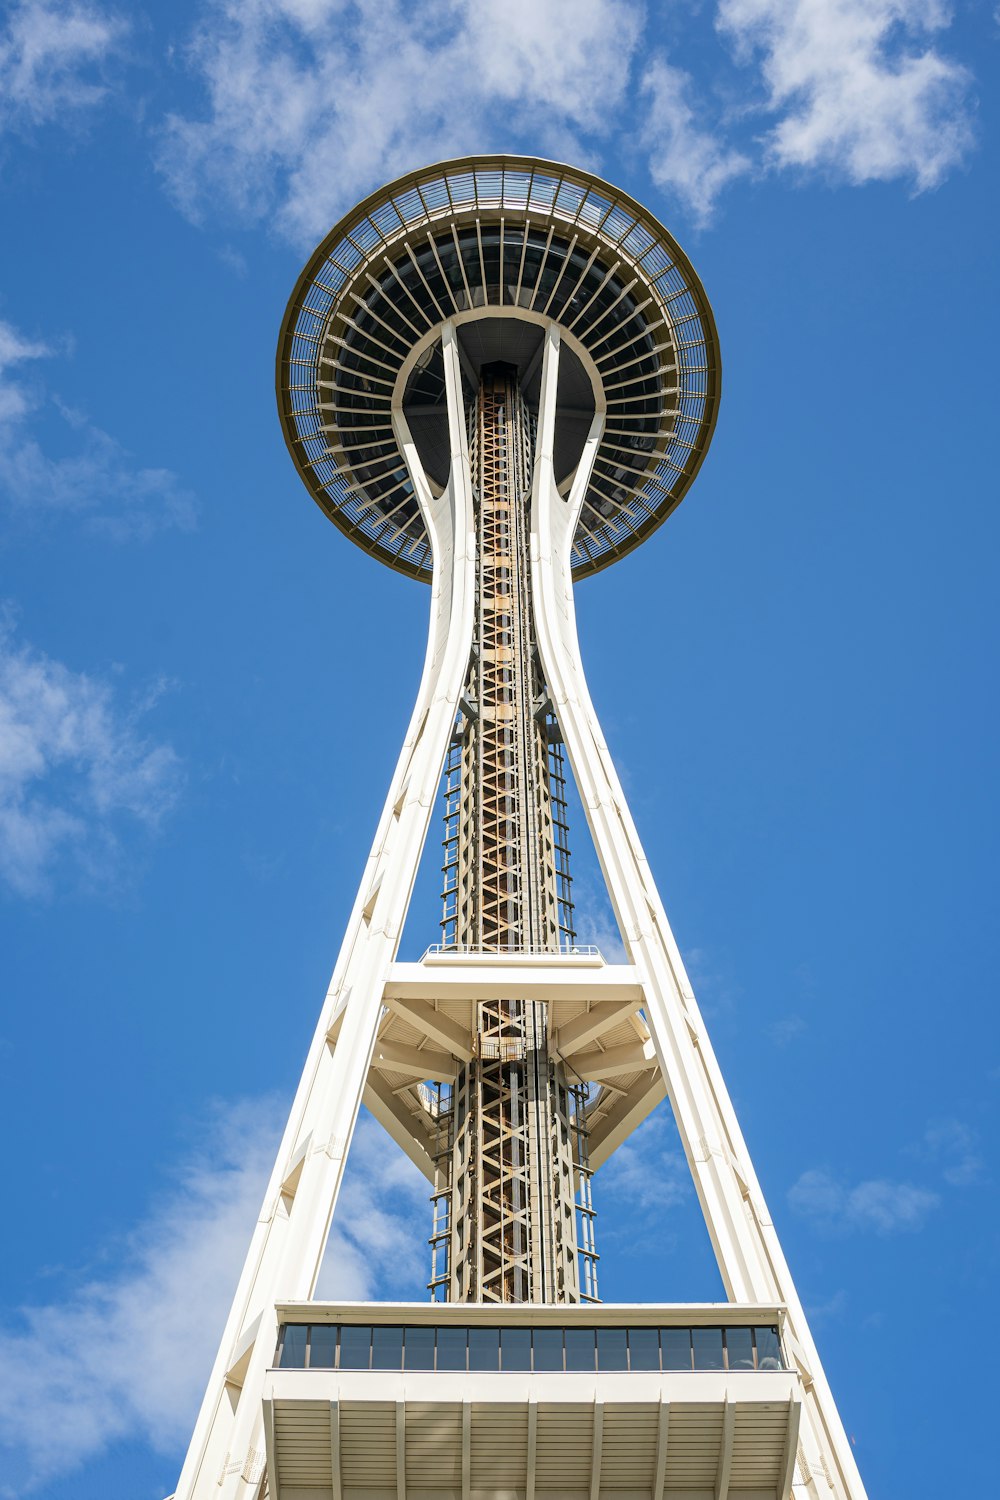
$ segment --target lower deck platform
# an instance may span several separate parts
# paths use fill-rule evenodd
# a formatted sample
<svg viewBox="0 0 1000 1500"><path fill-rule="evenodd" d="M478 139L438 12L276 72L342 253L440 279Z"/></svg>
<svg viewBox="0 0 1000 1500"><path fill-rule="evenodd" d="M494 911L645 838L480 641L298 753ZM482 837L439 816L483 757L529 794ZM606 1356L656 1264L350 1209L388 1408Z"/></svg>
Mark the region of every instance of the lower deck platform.
<svg viewBox="0 0 1000 1500"><path fill-rule="evenodd" d="M780 1357L761 1359L766 1322L780 1323L780 1309L719 1307L425 1307L335 1308L311 1303L309 1351L269 1371L264 1393L269 1500L786 1500L790 1493L800 1414L801 1379ZM523 1369L505 1365L503 1336L487 1370L474 1367L497 1324L524 1332L532 1324L532 1352ZM437 1358L421 1357L431 1368L405 1368L407 1337L432 1319L437 1326ZM452 1324L466 1327L464 1368L440 1368L441 1350L454 1359L454 1344L439 1335ZM720 1333L721 1368L699 1368L699 1331ZM690 1366L679 1370L664 1367L684 1343L680 1330L692 1330ZM593 1369L569 1368L579 1349L594 1329ZM557 1319L562 1328L562 1368L540 1368L540 1355L550 1362ZM602 1347L613 1358L620 1346L628 1349L624 1368L601 1368ZM340 1332L331 1342L315 1335L324 1312ZM633 1368L632 1348L660 1368ZM738 1331L754 1327L749 1356ZM636 1331L654 1331L658 1359L650 1359L651 1340ZM366 1368L356 1368L358 1347L369 1349ZM282 1349L306 1347L288 1336L286 1321Z"/></svg>

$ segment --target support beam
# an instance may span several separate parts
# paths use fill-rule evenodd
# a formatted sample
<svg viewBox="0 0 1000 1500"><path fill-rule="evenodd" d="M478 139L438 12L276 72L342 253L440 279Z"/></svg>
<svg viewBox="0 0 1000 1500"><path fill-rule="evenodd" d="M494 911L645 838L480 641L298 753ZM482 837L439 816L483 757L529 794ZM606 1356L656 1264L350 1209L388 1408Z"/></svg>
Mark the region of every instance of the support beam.
<svg viewBox="0 0 1000 1500"><path fill-rule="evenodd" d="M238 1390L243 1386L262 1320L259 1314L243 1333L234 1350L231 1362L226 1372L226 1384Z"/></svg>
<svg viewBox="0 0 1000 1500"><path fill-rule="evenodd" d="M281 1493L277 1468L273 1402L266 1399L263 1403L263 1415L268 1496L273 1500L280 1500Z"/></svg>
<svg viewBox="0 0 1000 1500"><path fill-rule="evenodd" d="M462 1465L461 1470L462 1500L470 1500L471 1486L471 1402L463 1399L462 1408Z"/></svg>
<svg viewBox="0 0 1000 1500"><path fill-rule="evenodd" d="M596 1171L666 1096L666 1087L658 1068L639 1082L616 1103L605 1119L595 1126L590 1138L590 1164Z"/></svg>
<svg viewBox="0 0 1000 1500"><path fill-rule="evenodd" d="M561 1001L577 994L591 1002L632 1000L642 1006L642 988L636 970L628 963L606 963L595 954L545 953L467 953L459 954L431 954L419 963L394 963L385 982L385 1005L398 996L405 1001L516 1001L529 994L536 1001Z"/></svg>
<svg viewBox="0 0 1000 1500"><path fill-rule="evenodd" d="M788 1420L780 1481L777 1492L778 1500L791 1500L802 1404L792 1396L789 1400L788 1411Z"/></svg>
<svg viewBox="0 0 1000 1500"><path fill-rule="evenodd" d="M616 1001L602 1001L594 1005L590 1009L559 1028L554 1037L555 1050L564 1058L592 1043L602 1033L636 1011L642 1003L641 988L636 998L628 998Z"/></svg>
<svg viewBox="0 0 1000 1500"><path fill-rule="evenodd" d="M395 1435L396 1457L396 1492L397 1500L406 1500L405 1426L405 1400L398 1400L395 1404Z"/></svg>
<svg viewBox="0 0 1000 1500"><path fill-rule="evenodd" d="M606 965L600 958L567 954L540 954L479 953L432 956L419 963L393 963L384 990L385 1003L395 1006L396 1001L472 1001L531 998L552 1003L576 997L597 1007L601 1003L630 1002L625 1011L639 1009L644 995L636 969L630 964Z"/></svg>
<svg viewBox="0 0 1000 1500"><path fill-rule="evenodd" d="M633 822L586 683L576 626L572 573L574 546L596 449L585 447L566 502L559 498L552 466L538 458L532 496L534 614L541 664L621 933L644 984L643 1010L670 1093L671 1104L728 1297L734 1302L775 1301L786 1306L786 1331L799 1339L815 1378L805 1395L801 1438L806 1464L829 1470L839 1500L864 1500L865 1492L853 1454L814 1349L804 1313L764 1202L727 1090ZM634 1124L662 1093L650 1087L643 1098L622 1100L591 1138L591 1163L598 1166L623 1139L622 1123L631 1108ZM754 1212L748 1213L745 1193L730 1162L739 1161ZM542 431L547 386L543 377L538 427ZM590 438L600 438L599 412Z"/></svg>
<svg viewBox="0 0 1000 1500"><path fill-rule="evenodd" d="M657 1431L657 1443L653 1486L651 1500L663 1500L665 1482L668 1447L670 1407L661 1394Z"/></svg>
<svg viewBox="0 0 1000 1500"><path fill-rule="evenodd" d="M596 1049L563 1055L564 1064L581 1079L588 1081L645 1070L658 1065L652 1043L636 1042L608 1048L603 1051Z"/></svg>
<svg viewBox="0 0 1000 1500"><path fill-rule="evenodd" d="M434 1008L427 1000L409 999L390 993L391 986L386 985L385 1001L394 1011L420 1030L433 1042L461 1061L471 1060L473 1050L471 1032Z"/></svg>
<svg viewBox="0 0 1000 1500"><path fill-rule="evenodd" d="M450 1081L457 1079L459 1070L458 1063L451 1055L431 1049L419 1048L380 1038L376 1043L372 1065L393 1072L406 1073L423 1080Z"/></svg>
<svg viewBox="0 0 1000 1500"><path fill-rule="evenodd" d="M599 1500L601 1483L601 1473L603 1450L603 1431L604 1403L595 1399L593 1415L592 1450L591 1469L590 1500Z"/></svg>
<svg viewBox="0 0 1000 1500"><path fill-rule="evenodd" d="M526 1483L525 1500L535 1500L535 1488L537 1445L537 1421L538 1411L537 1398L533 1393L528 1396L527 1414L527 1440Z"/></svg>
<svg viewBox="0 0 1000 1500"><path fill-rule="evenodd" d="M394 1140L406 1153L432 1185L436 1179L430 1134L421 1126L419 1121L394 1094L386 1082L378 1073L370 1071L366 1083L363 1096L364 1104Z"/></svg>
<svg viewBox="0 0 1000 1500"><path fill-rule="evenodd" d="M733 1453L733 1446L735 1423L735 1404L727 1396L724 1407L722 1437L715 1489L715 1500L728 1500Z"/></svg>
<svg viewBox="0 0 1000 1500"><path fill-rule="evenodd" d="M331 1478L332 1500L342 1500L341 1453L340 1402L335 1400L330 1402L330 1438L331 1460Z"/></svg>

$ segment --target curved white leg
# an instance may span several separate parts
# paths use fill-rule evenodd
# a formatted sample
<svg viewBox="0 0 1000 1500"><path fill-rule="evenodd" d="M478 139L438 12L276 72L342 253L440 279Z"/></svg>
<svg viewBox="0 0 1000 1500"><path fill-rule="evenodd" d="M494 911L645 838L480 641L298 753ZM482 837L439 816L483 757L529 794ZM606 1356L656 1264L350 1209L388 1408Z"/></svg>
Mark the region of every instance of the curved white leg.
<svg viewBox="0 0 1000 1500"><path fill-rule="evenodd" d="M451 324L444 325L443 346L453 452L450 484L439 498L432 497L401 416L396 429L432 541L434 564L428 646L416 703L333 976L311 1046L177 1490L176 1500L247 1500L256 1493L264 1470L261 1395L264 1373L273 1358L277 1334L275 1303L313 1296L373 1050L385 980L396 953L472 648L475 536L457 345Z"/></svg>
<svg viewBox="0 0 1000 1500"><path fill-rule="evenodd" d="M546 333L532 502L532 569L536 628L543 667L610 896L632 962L641 971L646 1018L729 1299L738 1302L780 1302L787 1307L786 1338L802 1372L805 1394L797 1479L811 1496L863 1500L865 1491L815 1349L728 1094L591 701L583 672L576 627L570 561L572 541L601 429L598 413L568 500L559 497L551 468L559 349L559 331L552 325Z"/></svg>

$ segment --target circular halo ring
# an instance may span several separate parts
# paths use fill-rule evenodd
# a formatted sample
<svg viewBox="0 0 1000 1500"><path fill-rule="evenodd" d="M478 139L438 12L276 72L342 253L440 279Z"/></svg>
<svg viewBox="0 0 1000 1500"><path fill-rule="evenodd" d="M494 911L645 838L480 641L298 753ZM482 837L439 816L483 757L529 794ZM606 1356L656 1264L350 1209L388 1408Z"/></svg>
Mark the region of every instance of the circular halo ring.
<svg viewBox="0 0 1000 1500"><path fill-rule="evenodd" d="M638 545L670 515L688 490L710 445L719 403L721 369L715 320L701 282L673 237L635 200L591 174L534 157L502 156L457 158L401 177L369 196L335 226L313 253L298 280L283 319L276 364L278 405L286 443L311 496L348 537L397 570L428 581L431 575L430 545L391 423L392 398L401 367L414 347L449 318L473 309L523 309L556 323L586 349L604 383L607 418L573 546L573 576L595 573ZM426 403L439 399L440 374L429 360L418 397Z"/></svg>

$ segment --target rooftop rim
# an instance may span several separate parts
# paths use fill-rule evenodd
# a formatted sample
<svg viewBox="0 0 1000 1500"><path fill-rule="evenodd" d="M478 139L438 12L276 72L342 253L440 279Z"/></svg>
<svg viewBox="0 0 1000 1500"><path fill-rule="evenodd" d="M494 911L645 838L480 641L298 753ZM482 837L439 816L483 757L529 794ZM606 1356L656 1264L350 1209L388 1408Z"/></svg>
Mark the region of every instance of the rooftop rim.
<svg viewBox="0 0 1000 1500"><path fill-rule="evenodd" d="M402 401L399 372L412 348L450 318L457 324L521 315L525 322L554 322L591 355L604 383L609 412L573 547L574 577L596 572L644 541L677 507L698 472L711 440L719 406L721 366L714 316L700 280L675 239L638 201L589 172L534 157L502 154L455 158L404 175L367 196L323 238L297 280L283 318L276 359L277 399L284 438L300 475L318 505L350 539L400 572L430 580L430 547L392 425L392 407ZM422 399L433 400L434 369L428 365Z"/></svg>

